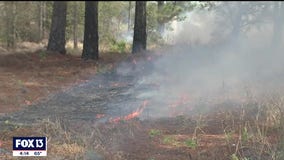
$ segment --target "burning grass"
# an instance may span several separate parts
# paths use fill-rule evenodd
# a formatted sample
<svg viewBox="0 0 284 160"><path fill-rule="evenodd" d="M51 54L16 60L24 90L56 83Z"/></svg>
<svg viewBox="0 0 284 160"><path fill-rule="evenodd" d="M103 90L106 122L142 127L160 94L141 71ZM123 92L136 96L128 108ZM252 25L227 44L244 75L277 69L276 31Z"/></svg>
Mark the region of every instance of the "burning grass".
<svg viewBox="0 0 284 160"><path fill-rule="evenodd" d="M43 122L33 129L29 129L17 128L2 134L1 141L4 146L9 146L7 135L12 136L21 133L21 135L26 132L29 135L44 135L49 137L49 145L48 157L66 158L77 157L77 159L89 157L105 157L105 159L114 159L118 160L129 159L153 159L157 160L168 159L198 159L205 160L209 158L226 159L264 159L281 160L283 153L281 145L283 145L283 133L282 120L283 116L280 112L281 108L282 98L267 99L265 102L252 103L252 102L244 104L234 110L230 109L221 109L215 108L216 112L208 115L199 115L195 117L179 116L170 118L150 119L142 121L137 118L115 122L97 123L93 124L89 123L74 122L75 124L67 123L63 121L51 122L47 120Z"/></svg>
<svg viewBox="0 0 284 160"><path fill-rule="evenodd" d="M214 106L209 103L202 103L192 107L191 103L194 99L185 93L165 106L170 108L170 114L165 118L140 120L140 117L146 109L152 105L151 101L146 100L134 111L123 116L115 117L103 123L79 121L68 121L58 118L55 122L47 119L34 126L23 126L6 121L1 127L0 148L0 159L11 159L11 138L18 135L23 136L48 136L48 159L93 159L120 160L130 159L141 160L170 160L174 159L185 160L206 160L210 159L231 160L261 159L266 160L282 160L284 156L284 132L283 97L274 95L266 96L256 99L251 96L247 97L246 101L237 104L223 101ZM34 102L34 94L38 92L40 97L44 95L31 88L33 87L40 90L44 89L49 92L54 91L48 87L57 87L67 83L74 84L74 80L83 75L105 71L114 66L96 64L87 62L83 64L78 57L60 57L61 55L48 56L40 60L39 54L21 55L21 63L17 57L18 62L14 67L12 63L15 57L1 61L2 77L3 82L2 86L6 90L4 99L8 99L8 94L14 95L18 92L22 92L15 104L24 103L29 104ZM96 119L105 118L106 114L94 114ZM126 84L114 83L111 87L122 87ZM200 114L183 115L183 111ZM132 58L131 62L135 65L139 62ZM6 105L15 105L7 101ZM70 76L70 81L64 78ZM4 79L13 77L10 81ZM29 100L25 95L31 96ZM109 64L110 60L105 64Z"/></svg>
<svg viewBox="0 0 284 160"><path fill-rule="evenodd" d="M283 155L283 140L282 136L283 132L282 121L283 115L281 112L283 98L262 97L262 100L252 101L242 104L237 108L233 109L229 107L225 108L221 107L213 108L210 114L199 115L191 117L185 116L179 116L170 118L152 119L142 121L135 119L113 123L104 124L103 126L97 126L99 134L93 134L102 136L92 137L95 141L104 137L112 140L107 143L100 141L101 150L107 150L104 155L110 159L187 159L228 159L262 159L266 160L270 159L277 160L281 160ZM119 158L115 157L118 150L120 155L124 155Z"/></svg>
<svg viewBox="0 0 284 160"><path fill-rule="evenodd" d="M118 123L120 121L125 121L130 120L139 116L140 116L140 115L143 111L146 106L147 106L148 102L146 99L141 106L135 111L123 117L121 117L111 118L110 121L112 123Z"/></svg>
<svg viewBox="0 0 284 160"><path fill-rule="evenodd" d="M71 159L97 158L114 159L118 160L129 159L143 160L148 159L162 160L167 159L178 159L183 160L194 159L205 160L210 158L238 160L245 159L281 160L283 152L281 145L283 145L283 140L281 136L283 129L280 125L282 115L277 111L272 112L271 109L278 109L277 105L283 100L279 99L277 104L275 98L272 103L257 103L253 105L251 103L243 104L253 107L257 107L257 112L252 112L250 108L243 106L235 110L228 109L221 112L217 111L209 115L200 115L195 117L179 116L170 118L150 119L142 121L137 118L121 121L114 123L110 122L102 123L87 123L75 122L70 123L60 120L53 122L46 120L41 123L37 126L27 128L26 127L16 127L1 133L1 140L3 148L11 153L9 144L9 138L18 134L22 135L43 135L48 137L48 158ZM260 115L265 116L260 118Z"/></svg>

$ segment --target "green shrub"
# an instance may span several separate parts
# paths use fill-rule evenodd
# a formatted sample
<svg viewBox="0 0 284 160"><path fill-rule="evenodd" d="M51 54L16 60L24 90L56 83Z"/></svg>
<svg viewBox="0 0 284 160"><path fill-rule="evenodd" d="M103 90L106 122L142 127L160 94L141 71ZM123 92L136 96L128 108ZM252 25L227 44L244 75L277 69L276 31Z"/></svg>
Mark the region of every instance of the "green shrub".
<svg viewBox="0 0 284 160"><path fill-rule="evenodd" d="M152 138L156 136L161 135L161 131L160 130L152 129L149 131L149 136Z"/></svg>
<svg viewBox="0 0 284 160"><path fill-rule="evenodd" d="M124 53L125 52L127 47L126 46L126 42L124 41L117 41L113 39L111 39L111 51L115 52Z"/></svg>
<svg viewBox="0 0 284 160"><path fill-rule="evenodd" d="M192 139L187 139L185 142L186 146L190 147L191 148L195 149L197 146L196 140Z"/></svg>

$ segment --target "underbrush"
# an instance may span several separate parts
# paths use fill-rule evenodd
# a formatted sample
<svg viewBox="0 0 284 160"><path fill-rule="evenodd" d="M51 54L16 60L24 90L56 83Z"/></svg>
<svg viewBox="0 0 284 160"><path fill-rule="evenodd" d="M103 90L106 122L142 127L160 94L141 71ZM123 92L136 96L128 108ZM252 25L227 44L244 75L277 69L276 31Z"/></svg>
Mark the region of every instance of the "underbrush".
<svg viewBox="0 0 284 160"><path fill-rule="evenodd" d="M157 119L141 121L137 119L115 123L79 122L70 122L63 119L58 119L55 121L44 120L37 125L32 127L34 133L29 134L44 136L48 137L48 159L113 159L117 160L134 159L153 159L157 160L162 159L170 159L177 158L182 159L203 160L209 159L252 160L284 160L284 140L283 136L284 130L283 126L284 122L283 109L284 99L282 96L273 96L264 96L261 100L249 99L238 108L223 110L216 115L211 115L214 119L214 123L208 123L209 119L208 115L199 115L193 120L187 116L179 116L172 118ZM1 141L6 136L11 136L24 133L19 129L26 127L22 126L20 127L10 127L10 133L2 134ZM13 158L6 155L5 159ZM163 153L167 157L162 157L162 154L156 153Z"/></svg>
<svg viewBox="0 0 284 160"><path fill-rule="evenodd" d="M259 100L253 100L251 98L248 102L241 105L240 109L235 114L230 111L226 112L228 119L229 123L227 125L223 125L224 133L227 137L226 139L228 148L231 153L231 159L234 160L280 160L284 159L283 155L284 151L283 146L284 141L283 136L284 131L283 124L284 126L283 103L284 97L277 96L266 96ZM237 140L232 140L232 134L237 134Z"/></svg>

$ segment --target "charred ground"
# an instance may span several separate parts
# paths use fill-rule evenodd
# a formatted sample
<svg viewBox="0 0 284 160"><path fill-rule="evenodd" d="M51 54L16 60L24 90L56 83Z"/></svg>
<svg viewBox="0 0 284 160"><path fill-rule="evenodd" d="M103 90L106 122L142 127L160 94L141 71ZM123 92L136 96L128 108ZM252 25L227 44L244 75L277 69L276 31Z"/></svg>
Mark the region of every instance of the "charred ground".
<svg viewBox="0 0 284 160"><path fill-rule="evenodd" d="M82 62L79 57L71 56L50 55L41 57L40 51L35 53L4 55L1 59L1 83L2 89L1 110L2 114L1 118L0 157L6 159L11 159L11 137L16 136L45 136L49 137L48 146L48 159L135 159L139 160L180 159L237 159L281 159L283 152L281 146L283 142L283 115L281 111L282 98L272 97L263 97L264 101L256 101L248 96L245 102L220 99L210 102L205 102L201 100L193 106L190 100L190 95L172 96L172 99L165 99L159 102L155 97L155 91L159 90L161 85L159 80L153 81L146 78L152 73L154 67L150 61L156 57L129 57L119 54L106 54L100 63L88 62ZM135 113L142 106L144 112L137 113L129 119L120 118ZM120 64L113 63L115 58L109 59L115 57L121 59ZM159 73L164 76L167 72L160 70ZM161 106L165 108L165 110L161 110ZM37 98L43 98L36 101Z"/></svg>

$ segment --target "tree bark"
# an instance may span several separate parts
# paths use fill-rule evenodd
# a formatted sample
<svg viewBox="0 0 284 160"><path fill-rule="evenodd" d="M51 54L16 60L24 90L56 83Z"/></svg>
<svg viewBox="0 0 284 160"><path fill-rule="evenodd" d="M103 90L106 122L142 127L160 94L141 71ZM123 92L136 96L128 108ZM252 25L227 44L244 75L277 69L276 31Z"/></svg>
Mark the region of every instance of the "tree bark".
<svg viewBox="0 0 284 160"><path fill-rule="evenodd" d="M62 54L66 54L65 44L66 44L65 36L66 24L66 20L67 2L65 1L54 1L53 7L53 11L51 27L47 49L49 51L58 52Z"/></svg>
<svg viewBox="0 0 284 160"><path fill-rule="evenodd" d="M42 38L43 40L46 36L45 33L46 35L45 30L46 25L45 27L46 23L46 16L47 18L46 13L46 3L47 2L43 1L43 19L42 24L43 22L42 27L43 25L42 32Z"/></svg>
<svg viewBox="0 0 284 160"><path fill-rule="evenodd" d="M39 31L38 36L38 41L41 41L43 38L43 15L44 11L43 13L44 9L44 2L42 1L40 1L38 5L39 15L38 23L39 27L38 25L39 28L38 33Z"/></svg>
<svg viewBox="0 0 284 160"><path fill-rule="evenodd" d="M83 48L82 58L86 60L88 59L92 59L97 60L99 57L98 43L99 39L98 34L98 2L96 1L86 1L85 4L85 23Z"/></svg>
<svg viewBox="0 0 284 160"><path fill-rule="evenodd" d="M73 14L74 12L73 19L73 35L74 49L77 49L78 47L78 5L76 1L75 1L73 5L74 5L73 8L74 6L73 10L74 8Z"/></svg>
<svg viewBox="0 0 284 160"><path fill-rule="evenodd" d="M134 32L133 43L132 52L133 54L138 53L144 50L146 50L147 41L146 24L146 1L136 1L135 12L135 17Z"/></svg>
<svg viewBox="0 0 284 160"><path fill-rule="evenodd" d="M128 31L130 31L131 27L131 1L129 1L129 5L128 14Z"/></svg>

